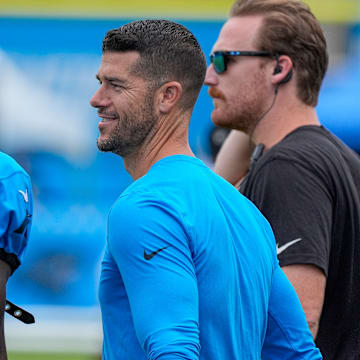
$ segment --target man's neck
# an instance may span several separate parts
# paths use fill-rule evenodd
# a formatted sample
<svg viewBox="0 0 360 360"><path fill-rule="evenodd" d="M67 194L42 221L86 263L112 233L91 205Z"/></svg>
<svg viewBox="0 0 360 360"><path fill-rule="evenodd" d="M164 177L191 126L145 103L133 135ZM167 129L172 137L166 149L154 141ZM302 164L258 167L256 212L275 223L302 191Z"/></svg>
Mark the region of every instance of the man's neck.
<svg viewBox="0 0 360 360"><path fill-rule="evenodd" d="M302 126L310 125L321 126L314 107L298 103L293 105L277 104L276 109L275 106L272 112L259 123L254 132L252 140L256 145L261 143L265 145L265 150L270 148L282 140L283 138L296 129Z"/></svg>
<svg viewBox="0 0 360 360"><path fill-rule="evenodd" d="M183 155L194 156L188 142L188 120L184 119L159 119L157 126L154 130L148 137L142 146L135 152L128 156L123 158L125 167L134 180L136 180L146 174L155 163L165 157L182 154Z"/></svg>

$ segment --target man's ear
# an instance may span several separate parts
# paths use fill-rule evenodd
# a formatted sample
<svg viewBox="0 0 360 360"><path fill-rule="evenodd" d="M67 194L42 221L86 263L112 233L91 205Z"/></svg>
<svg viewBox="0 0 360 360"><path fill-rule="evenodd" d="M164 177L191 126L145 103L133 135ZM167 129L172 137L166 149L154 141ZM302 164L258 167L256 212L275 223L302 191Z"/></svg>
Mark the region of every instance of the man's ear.
<svg viewBox="0 0 360 360"><path fill-rule="evenodd" d="M293 65L292 61L290 57L286 55L281 55L276 58L275 62L275 66L273 72L273 76L272 81L276 87L277 86L286 83L290 81L293 75Z"/></svg>
<svg viewBox="0 0 360 360"><path fill-rule="evenodd" d="M171 110L179 101L181 97L183 89L180 83L175 81L171 81L164 84L156 91L156 95L155 104L157 105L159 112L165 114L171 111Z"/></svg>

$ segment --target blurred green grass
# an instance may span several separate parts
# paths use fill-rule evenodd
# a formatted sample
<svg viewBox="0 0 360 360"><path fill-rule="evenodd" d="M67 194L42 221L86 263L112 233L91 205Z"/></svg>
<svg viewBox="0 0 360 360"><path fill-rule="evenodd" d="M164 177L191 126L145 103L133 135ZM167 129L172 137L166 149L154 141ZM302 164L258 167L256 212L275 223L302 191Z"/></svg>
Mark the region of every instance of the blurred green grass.
<svg viewBox="0 0 360 360"><path fill-rule="evenodd" d="M8 360L99 360L101 359L100 355L96 356L96 355L81 354L59 353L38 353L18 352L8 352Z"/></svg>

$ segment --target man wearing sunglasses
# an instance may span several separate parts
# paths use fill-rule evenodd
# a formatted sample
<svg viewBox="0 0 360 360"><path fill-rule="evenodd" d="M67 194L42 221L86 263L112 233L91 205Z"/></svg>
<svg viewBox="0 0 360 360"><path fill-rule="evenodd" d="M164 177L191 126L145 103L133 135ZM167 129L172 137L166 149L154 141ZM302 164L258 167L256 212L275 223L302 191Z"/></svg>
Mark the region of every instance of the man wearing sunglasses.
<svg viewBox="0 0 360 360"><path fill-rule="evenodd" d="M239 188L242 193L255 203L272 225L277 243L277 251L280 264L296 290L305 312L309 326L325 360L359 359L360 350L360 313L358 309L360 290L360 162L357 155L320 124L315 109L321 84L328 66L328 58L325 39L321 26L305 4L296 0L237 0L232 7L229 20L225 23L213 48L205 81L214 103L212 119L216 125L233 129L220 152L214 169Z"/></svg>

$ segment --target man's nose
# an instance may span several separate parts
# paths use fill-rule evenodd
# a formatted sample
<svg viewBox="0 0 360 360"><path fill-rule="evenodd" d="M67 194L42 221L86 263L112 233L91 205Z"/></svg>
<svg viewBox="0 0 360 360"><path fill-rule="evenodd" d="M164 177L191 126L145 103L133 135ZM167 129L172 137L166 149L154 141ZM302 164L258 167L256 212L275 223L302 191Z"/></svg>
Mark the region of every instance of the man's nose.
<svg viewBox="0 0 360 360"><path fill-rule="evenodd" d="M107 96L102 85L94 94L90 100L90 105L96 108L109 106L110 100Z"/></svg>
<svg viewBox="0 0 360 360"><path fill-rule="evenodd" d="M218 84L218 76L216 72L215 71L213 64L210 64L207 69L205 78L204 83L204 84L209 86L213 86Z"/></svg>

